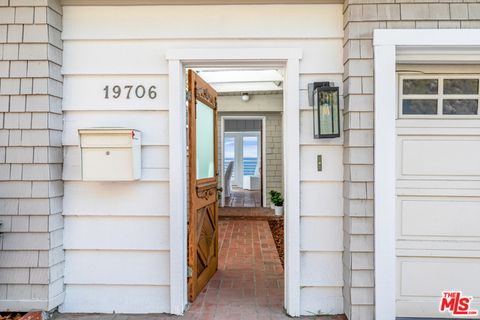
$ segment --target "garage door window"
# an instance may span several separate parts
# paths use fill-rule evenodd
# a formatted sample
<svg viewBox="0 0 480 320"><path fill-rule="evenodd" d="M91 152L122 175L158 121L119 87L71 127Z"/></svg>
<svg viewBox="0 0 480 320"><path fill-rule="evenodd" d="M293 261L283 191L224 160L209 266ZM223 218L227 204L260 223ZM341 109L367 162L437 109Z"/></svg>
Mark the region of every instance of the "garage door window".
<svg viewBox="0 0 480 320"><path fill-rule="evenodd" d="M448 117L462 116L479 117L479 103L480 95L479 88L480 76L442 75L429 76L421 75L402 75L399 79L399 114L403 117L437 117L441 116Z"/></svg>

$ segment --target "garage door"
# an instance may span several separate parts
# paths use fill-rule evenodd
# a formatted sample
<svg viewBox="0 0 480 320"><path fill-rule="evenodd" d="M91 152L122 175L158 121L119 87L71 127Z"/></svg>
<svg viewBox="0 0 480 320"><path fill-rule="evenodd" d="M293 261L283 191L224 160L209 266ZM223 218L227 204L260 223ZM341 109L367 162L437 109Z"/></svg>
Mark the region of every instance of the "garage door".
<svg viewBox="0 0 480 320"><path fill-rule="evenodd" d="M397 124L396 244L397 317L451 318L451 313L438 311L442 291L454 290L473 297L472 308L480 310L480 148L479 75L421 75L399 74L399 96Z"/></svg>

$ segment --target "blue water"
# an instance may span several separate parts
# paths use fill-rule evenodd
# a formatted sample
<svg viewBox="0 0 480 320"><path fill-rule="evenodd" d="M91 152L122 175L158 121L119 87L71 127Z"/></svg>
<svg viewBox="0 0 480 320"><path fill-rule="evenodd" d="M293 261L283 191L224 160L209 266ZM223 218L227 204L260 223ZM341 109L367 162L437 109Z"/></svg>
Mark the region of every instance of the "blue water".
<svg viewBox="0 0 480 320"><path fill-rule="evenodd" d="M246 176L253 176L254 174L258 159L257 157L245 157L247 158L243 158L243 167L244 165L243 171L243 175ZM234 160L232 159L234 158L225 158L224 161L224 173L229 163L229 162Z"/></svg>

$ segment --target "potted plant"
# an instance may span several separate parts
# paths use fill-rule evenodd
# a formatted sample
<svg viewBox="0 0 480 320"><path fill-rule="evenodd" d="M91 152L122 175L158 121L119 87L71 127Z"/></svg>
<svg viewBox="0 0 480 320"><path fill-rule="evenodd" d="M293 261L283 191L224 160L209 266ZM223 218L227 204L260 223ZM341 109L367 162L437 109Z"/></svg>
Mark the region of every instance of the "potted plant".
<svg viewBox="0 0 480 320"><path fill-rule="evenodd" d="M274 209L273 198L275 194L278 191L272 190L269 191L270 199L270 208L273 209Z"/></svg>
<svg viewBox="0 0 480 320"><path fill-rule="evenodd" d="M269 191L271 203L270 204L271 209L274 209L275 205L274 204L273 199L275 196L275 195L279 193L280 192L278 192L274 190L271 190Z"/></svg>
<svg viewBox="0 0 480 320"><path fill-rule="evenodd" d="M272 203L273 201L275 211L275 215L279 216L283 215L283 209L284 199L281 194L282 193L277 192L272 198Z"/></svg>

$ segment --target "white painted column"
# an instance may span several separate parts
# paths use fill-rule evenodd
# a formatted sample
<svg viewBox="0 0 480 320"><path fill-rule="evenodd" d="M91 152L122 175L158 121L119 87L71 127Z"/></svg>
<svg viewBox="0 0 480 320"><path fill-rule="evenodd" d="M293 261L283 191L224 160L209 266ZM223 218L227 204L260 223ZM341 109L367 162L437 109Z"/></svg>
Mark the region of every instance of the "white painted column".
<svg viewBox="0 0 480 320"><path fill-rule="evenodd" d="M169 134L170 138L169 151L169 169L170 173L169 186L170 208L170 276L170 313L177 315L182 315L188 302L187 299L187 271L186 266L187 230L187 214L186 201L187 197L186 148L186 131L185 90L180 84L184 83L183 78L183 68L180 60L169 60Z"/></svg>
<svg viewBox="0 0 480 320"><path fill-rule="evenodd" d="M300 205L300 167L299 163L300 153L300 133L299 124L300 120L299 109L299 78L294 76L299 74L299 59L288 59L286 68L285 87L289 89L285 91L284 98L284 105L283 124L284 132L289 133L284 135L283 145L284 155L284 187L285 201L284 205L285 209L285 270L286 275L285 292L285 304L286 312L291 316L300 316Z"/></svg>
<svg viewBox="0 0 480 320"><path fill-rule="evenodd" d="M374 187L375 195L375 300L375 314L377 320L395 320L396 304L395 292L396 286L395 261L395 175L396 155L395 128L396 108L395 45L389 45L375 46L375 59L374 64L375 72L375 161L374 174L376 178ZM383 179L377 179L380 175Z"/></svg>

